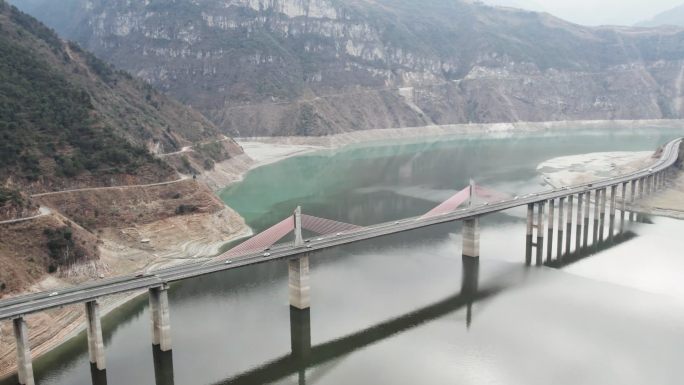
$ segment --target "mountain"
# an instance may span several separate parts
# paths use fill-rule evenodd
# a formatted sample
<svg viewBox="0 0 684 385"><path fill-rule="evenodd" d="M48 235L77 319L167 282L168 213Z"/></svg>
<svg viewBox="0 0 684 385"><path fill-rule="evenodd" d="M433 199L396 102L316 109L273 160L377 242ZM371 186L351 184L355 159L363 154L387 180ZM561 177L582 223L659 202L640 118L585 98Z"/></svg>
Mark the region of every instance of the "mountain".
<svg viewBox="0 0 684 385"><path fill-rule="evenodd" d="M74 42L64 42L50 29L37 20L0 0L0 138L0 183L14 188L21 187L30 192L51 191L81 187L151 183L178 179L176 171L162 160L154 157L153 153L173 152L197 142L208 142L214 139L224 139L215 126L200 114L168 97L147 83L123 70L117 70Z"/></svg>
<svg viewBox="0 0 684 385"><path fill-rule="evenodd" d="M684 29L673 27L650 29L623 27L585 27L569 23L547 14L485 5L477 1L409 0L80 0L77 9L70 16L69 36L104 59L139 76L171 96L205 114L223 133L240 136L319 135L365 129L443 124L573 120L682 118L682 61L684 57ZM49 6L37 8L39 18L47 17Z"/></svg>
<svg viewBox="0 0 684 385"><path fill-rule="evenodd" d="M635 27L657 27L663 25L667 25L684 26L684 5L679 6L658 14L651 19L636 24Z"/></svg>

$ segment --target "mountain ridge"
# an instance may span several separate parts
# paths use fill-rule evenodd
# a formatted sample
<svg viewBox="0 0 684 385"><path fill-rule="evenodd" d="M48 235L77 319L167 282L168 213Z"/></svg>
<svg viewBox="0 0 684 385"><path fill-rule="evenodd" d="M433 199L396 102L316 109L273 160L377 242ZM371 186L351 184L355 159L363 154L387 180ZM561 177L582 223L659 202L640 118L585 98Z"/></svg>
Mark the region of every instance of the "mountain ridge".
<svg viewBox="0 0 684 385"><path fill-rule="evenodd" d="M240 136L316 136L367 129L424 126L434 124L490 123L528 121L665 119L682 117L680 71L684 57L684 28L668 27L647 30L631 27L584 27L541 13L483 5L477 2L427 0L419 4L406 0L185 0L169 1L79 0L79 5L71 17L71 37L107 60L138 75L171 96L203 113L225 134Z"/></svg>

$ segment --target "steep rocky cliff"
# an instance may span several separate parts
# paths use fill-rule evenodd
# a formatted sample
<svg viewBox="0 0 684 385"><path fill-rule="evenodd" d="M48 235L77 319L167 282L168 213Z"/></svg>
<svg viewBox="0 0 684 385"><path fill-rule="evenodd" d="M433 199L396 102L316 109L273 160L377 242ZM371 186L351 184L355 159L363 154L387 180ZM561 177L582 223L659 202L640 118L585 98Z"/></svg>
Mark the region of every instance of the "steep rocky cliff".
<svg viewBox="0 0 684 385"><path fill-rule="evenodd" d="M69 15L67 34L110 62L134 72L177 99L203 112L225 133L236 135L317 135L363 129L477 122L547 121L589 119L654 119L682 117L684 30L674 27L651 29L620 27L581 27L544 14L483 5L477 2L430 0L75 0L79 3ZM40 18L55 12L47 5L36 10ZM63 2L51 0L53 9Z"/></svg>

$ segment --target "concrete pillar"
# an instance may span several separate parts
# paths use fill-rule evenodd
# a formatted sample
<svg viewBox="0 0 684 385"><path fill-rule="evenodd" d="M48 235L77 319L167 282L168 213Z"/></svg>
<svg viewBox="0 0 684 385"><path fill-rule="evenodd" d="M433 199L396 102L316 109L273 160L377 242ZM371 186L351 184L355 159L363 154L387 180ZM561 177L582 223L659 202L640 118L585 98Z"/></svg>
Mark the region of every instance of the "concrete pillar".
<svg viewBox="0 0 684 385"><path fill-rule="evenodd" d="M479 258L480 254L480 219L478 218L463 220L462 245L462 252L463 256L475 258Z"/></svg>
<svg viewBox="0 0 684 385"><path fill-rule="evenodd" d="M149 289L149 298L151 323L152 345L159 345L161 351L165 352L172 349L170 320L168 296L168 287L165 283L164 286Z"/></svg>
<svg viewBox="0 0 684 385"><path fill-rule="evenodd" d="M594 217L593 234L594 244L596 243L598 238L599 224L601 201L601 190L597 189L595 192L594 205Z"/></svg>
<svg viewBox="0 0 684 385"><path fill-rule="evenodd" d="M304 242L302 236L301 213L301 208L302 207L298 206L294 213L295 228L294 233L295 234L294 245L296 247L303 246Z"/></svg>
<svg viewBox="0 0 684 385"><path fill-rule="evenodd" d="M171 350L162 352L158 345L152 347L153 355L153 362L155 377L155 384L162 385L174 385L175 381L174 379L173 360L173 353Z"/></svg>
<svg viewBox="0 0 684 385"><path fill-rule="evenodd" d="M466 315L466 325L468 329L472 321L472 306L474 299L478 292L479 276L479 259L467 258L462 258L462 283L460 295L467 300Z"/></svg>
<svg viewBox="0 0 684 385"><path fill-rule="evenodd" d="M526 237L526 250L525 261L526 265L531 265L532 241L533 233L534 211L534 203L529 203L527 209L527 214Z"/></svg>
<svg viewBox="0 0 684 385"><path fill-rule="evenodd" d="M546 231L545 222L545 202L539 202L538 205L537 235L536 260L536 264L539 266L543 264L544 235Z"/></svg>
<svg viewBox="0 0 684 385"><path fill-rule="evenodd" d="M288 261L289 279L289 287L290 305L298 309L306 309L310 308L310 287L309 264L308 255L297 259L292 259Z"/></svg>
<svg viewBox="0 0 684 385"><path fill-rule="evenodd" d="M610 216L614 217L616 212L616 202L617 190L617 186L615 185L616 186L611 186L611 190L610 209Z"/></svg>
<svg viewBox="0 0 684 385"><path fill-rule="evenodd" d="M639 181L639 187L640 191L639 194L639 198L642 199L645 197L646 185L646 178L641 178Z"/></svg>
<svg viewBox="0 0 684 385"><path fill-rule="evenodd" d="M583 212L582 207L583 203L584 193L579 193L578 196L577 212L576 225L576 251L579 251L581 247L582 230L583 218Z"/></svg>
<svg viewBox="0 0 684 385"><path fill-rule="evenodd" d="M629 182L626 182L622 184L622 196L621 211L624 213L626 210L626 202L627 204L626 197L626 193L627 183Z"/></svg>
<svg viewBox="0 0 684 385"><path fill-rule="evenodd" d="M548 230L547 251L547 261L551 261L552 259L553 242L554 222L554 214L555 208L554 206L555 202L552 198L549 202Z"/></svg>
<svg viewBox="0 0 684 385"><path fill-rule="evenodd" d="M636 200L636 192L637 180L632 180L631 183L631 193L630 197L631 199L631 203L634 204Z"/></svg>
<svg viewBox="0 0 684 385"><path fill-rule="evenodd" d="M592 191L587 191L586 194L586 202L584 208L584 226L583 243L583 247L587 248L588 242L588 234L590 215L591 192Z"/></svg>
<svg viewBox="0 0 684 385"><path fill-rule="evenodd" d="M572 230L573 200L574 196L570 195L568 198L567 214L566 219L567 220L566 227L567 231L566 238L566 254L570 253L571 244L572 240Z"/></svg>
<svg viewBox="0 0 684 385"><path fill-rule="evenodd" d="M16 343L18 374L19 383L23 385L35 385L28 335L28 331L25 317L21 317L13 320L14 334Z"/></svg>
<svg viewBox="0 0 684 385"><path fill-rule="evenodd" d="M603 241L604 237L603 236L604 231L605 215L607 203L607 190L608 189L604 188L601 191L600 213L599 234L599 241Z"/></svg>
<svg viewBox="0 0 684 385"><path fill-rule="evenodd" d="M648 196L652 195L652 175L648 175L646 178L646 196Z"/></svg>
<svg viewBox="0 0 684 385"><path fill-rule="evenodd" d="M564 219L564 207L565 197L561 197L559 200L559 210L558 221L557 254L557 259L561 259L562 255L563 242L564 238L563 236L564 232L563 230L565 226Z"/></svg>
<svg viewBox="0 0 684 385"><path fill-rule="evenodd" d="M607 201L607 190L608 189L604 188L601 191L601 196L600 215L600 219L603 220L605 216Z"/></svg>
<svg viewBox="0 0 684 385"><path fill-rule="evenodd" d="M292 356L297 359L305 359L310 356L311 346L311 336L310 313L310 309L298 309L290 306L290 320L291 342L291 348Z"/></svg>
<svg viewBox="0 0 684 385"><path fill-rule="evenodd" d="M88 346L90 362L96 364L98 370L106 370L104 344L102 334L99 305L98 300L85 303L86 317L86 326Z"/></svg>

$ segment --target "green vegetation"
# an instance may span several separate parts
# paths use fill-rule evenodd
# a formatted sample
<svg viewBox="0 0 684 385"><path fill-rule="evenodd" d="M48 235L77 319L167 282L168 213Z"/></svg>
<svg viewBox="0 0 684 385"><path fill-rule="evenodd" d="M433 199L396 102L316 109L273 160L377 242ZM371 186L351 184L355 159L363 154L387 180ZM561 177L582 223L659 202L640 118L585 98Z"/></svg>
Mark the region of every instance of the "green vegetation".
<svg viewBox="0 0 684 385"><path fill-rule="evenodd" d="M69 226L63 226L56 229L46 228L42 231L49 239L46 245L50 252L51 261L47 271L52 272L56 271L56 266L63 266L68 267L80 262L87 260L89 258L84 245L85 242L80 242L74 237L72 228Z"/></svg>
<svg viewBox="0 0 684 385"><path fill-rule="evenodd" d="M115 134L113 128L102 124L94 115L90 94L80 87L70 84L65 77L35 53L0 34L0 172L9 171L31 180L36 180L43 174L53 174L60 177L74 177L88 171L94 175L125 172L134 174L140 166L154 160L151 154L143 147L135 147L123 138ZM57 38L52 31L29 21L30 16L22 15L16 17L24 27L28 26L41 38L50 44ZM87 59L91 69L106 81L112 79L113 72L109 66L89 53Z"/></svg>
<svg viewBox="0 0 684 385"><path fill-rule="evenodd" d="M22 206L24 202L19 190L8 189L4 187L0 187L0 207L4 207L7 202L15 206Z"/></svg>
<svg viewBox="0 0 684 385"><path fill-rule="evenodd" d="M182 215L186 213L191 213L196 212L199 210L197 206L187 205L182 204L176 209L175 213L178 215Z"/></svg>
<svg viewBox="0 0 684 385"><path fill-rule="evenodd" d="M207 156L217 163L230 158L230 156L223 146L221 142L217 141L213 141L203 144L196 144L194 147L195 151L203 155Z"/></svg>

